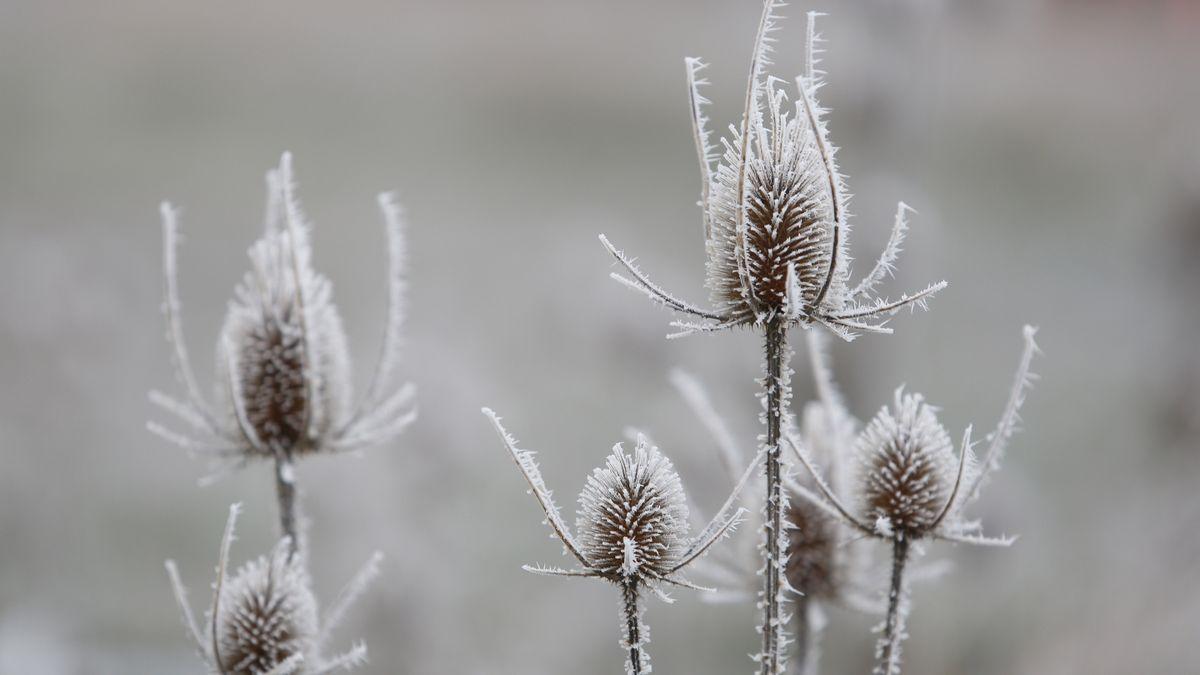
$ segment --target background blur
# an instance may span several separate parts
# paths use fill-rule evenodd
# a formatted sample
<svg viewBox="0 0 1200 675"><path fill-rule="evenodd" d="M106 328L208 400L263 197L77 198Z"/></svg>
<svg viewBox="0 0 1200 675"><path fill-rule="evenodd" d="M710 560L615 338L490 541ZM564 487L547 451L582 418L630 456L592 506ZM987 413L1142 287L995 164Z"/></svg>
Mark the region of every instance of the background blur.
<svg viewBox="0 0 1200 675"><path fill-rule="evenodd" d="M494 406L526 447L539 450L545 476L565 507L628 424L651 430L709 514L727 489L712 448L666 380L673 366L700 376L742 439L756 435L759 338L747 332L665 342L667 314L607 279L611 262L595 238L602 231L639 258L660 283L697 302L705 299L696 170L685 101L683 56L708 59L715 130L736 119L759 5L756 1L206 3L2 1L0 24L0 674L197 673L161 563L173 556L203 606L228 503L247 503L235 563L268 549L276 519L269 468L259 465L204 490L194 483L207 467L145 432L148 388L175 389L161 315L159 200L183 207L181 277L186 335L205 384L224 307L261 225L264 173L286 148L295 152L301 196L315 224L315 265L333 279L362 384L379 346L385 297L383 233L373 195L396 188L410 215L410 306L404 374L420 384L421 420L397 441L356 458L317 458L300 465L319 596L328 600L374 548L388 555L376 591L352 613L336 644L365 637L373 658L365 673L614 673L620 668L615 594L606 585L528 576L519 564L560 560L535 504L478 407ZM817 0L788 7L775 73L790 79L803 60L803 11L823 9L831 127L855 196L853 251L863 266L879 252L899 198L919 210L892 291L944 277L952 282L926 315L896 317L894 337L869 336L835 349L837 374L858 417L869 417L902 381L941 404L951 435L996 424L1028 321L1041 326L1040 375L1006 464L976 509L991 531L1022 535L1009 551L932 546L931 557L954 561L949 578L916 588L906 673L1193 673L1200 614L1200 310L1200 4L1193 2ZM756 644L751 606L710 606L681 591L677 605L650 604L654 665L664 674L749 672ZM836 610L826 644L826 672L868 672L873 619ZM796 358L796 401L811 397L808 363Z"/></svg>

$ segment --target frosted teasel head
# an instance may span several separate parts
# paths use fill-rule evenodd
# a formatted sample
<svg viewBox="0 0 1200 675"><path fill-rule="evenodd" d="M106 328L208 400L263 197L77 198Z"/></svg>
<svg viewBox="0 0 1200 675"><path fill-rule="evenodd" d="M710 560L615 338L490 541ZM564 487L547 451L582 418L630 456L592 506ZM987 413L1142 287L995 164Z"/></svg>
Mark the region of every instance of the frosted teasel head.
<svg viewBox="0 0 1200 675"><path fill-rule="evenodd" d="M619 586L623 597L622 645L628 652L625 672L637 675L651 671L644 647L648 640L648 630L643 621L639 593L646 587L670 603L663 586L675 586L709 591L685 579L681 574L741 521L745 509L732 510L738 494L761 459L761 453L746 469L740 481L716 515L695 537L690 534L688 503L678 475L670 461L640 435L631 454L618 442L604 465L594 470L580 495L575 534L568 527L543 480L531 450L520 449L494 412L484 407L483 412L488 416L546 515L546 520L570 557L579 565L575 570L541 565L525 566L526 571L550 575L602 578Z"/></svg>
<svg viewBox="0 0 1200 675"><path fill-rule="evenodd" d="M897 389L892 407L883 407L859 434L854 447L858 463L858 502L852 507L834 492L799 439L789 438L790 444L816 483L818 495L806 490L803 495L812 503L867 536L906 542L931 539L986 545L1010 545L1014 539L1009 537L992 538L982 534L980 522L966 519L962 512L977 496L989 473L997 468L1008 440L1015 432L1019 420L1018 413L1035 375L1029 369L1037 348L1034 338L1037 329L1027 325L1023 332L1025 344L1011 393L996 429L987 437L987 447L979 462L975 462L970 427L965 430L957 458L950 435L937 419L937 409L927 404L921 395Z"/></svg>
<svg viewBox="0 0 1200 675"><path fill-rule="evenodd" d="M321 616L302 555L291 555L290 543L285 538L269 553L246 563L231 575L227 573L229 555L240 505L231 506L222 540L213 597L204 630L197 623L174 561L167 560L166 566L189 636L198 652L211 671L223 675L319 675L366 664L367 652L365 644L358 643L339 655L325 658L322 653L334 628L341 622L350 606L363 592L377 574L381 556L377 552Z"/></svg>
<svg viewBox="0 0 1200 675"><path fill-rule="evenodd" d="M712 545L741 522L745 510L733 508L742 487L760 458L756 457L721 509L698 535L691 536L687 501L678 474L669 460L643 436L639 437L631 454L619 443L615 445L605 464L592 472L580 495L575 534L568 528L543 481L531 451L518 448L516 440L501 425L500 419L491 409L483 408L529 484L531 491L545 512L548 522L567 553L579 563L580 569L571 571L537 566L526 568L533 572L596 577L616 582L632 579L655 587L664 584L696 588L680 576L681 571L709 550Z"/></svg>
<svg viewBox="0 0 1200 675"><path fill-rule="evenodd" d="M388 310L381 357L364 398L354 404L347 340L328 279L313 269L308 225L296 197L290 154L284 154L279 168L267 174L268 200L263 236L248 251L251 267L233 293L217 345L215 398L212 404L200 392L183 339L176 275L177 213L169 204L162 204L167 335L173 346L175 371L187 394L182 401L154 391L150 399L192 428L198 436L184 435L152 421L149 430L191 451L241 465L254 458L287 458L310 453L354 450L392 438L415 419L414 386L394 386L394 372L399 360L403 283L400 277L404 254L402 214L390 193L378 196L387 230L389 259Z"/></svg>
<svg viewBox="0 0 1200 675"><path fill-rule="evenodd" d="M806 69L790 92L782 80L766 75L781 3L767 0L759 23L741 122L721 142L721 153L711 144L700 87L708 83L699 76L706 64L692 57L686 60L692 128L701 166L701 206L707 255L707 285L711 291L712 309L704 309L679 299L652 282L630 259L601 235L602 242L630 276L613 273L615 279L688 318L672 323L676 336L740 326L755 326L778 320L807 327L818 322L848 341L863 331L889 333L888 318L905 307L924 307L929 298L947 284L943 281L893 300L875 295L875 287L892 272L907 231L908 206L900 202L887 246L870 272L857 283L851 284L847 246L849 197L835 159L835 153L816 94L823 83L817 65L816 13L809 13Z"/></svg>

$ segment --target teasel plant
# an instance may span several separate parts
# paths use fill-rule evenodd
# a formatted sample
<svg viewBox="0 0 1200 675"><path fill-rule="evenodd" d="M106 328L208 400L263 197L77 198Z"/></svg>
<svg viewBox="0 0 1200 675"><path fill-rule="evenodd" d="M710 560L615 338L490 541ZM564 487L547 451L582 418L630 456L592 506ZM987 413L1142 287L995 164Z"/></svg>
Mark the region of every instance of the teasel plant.
<svg viewBox="0 0 1200 675"><path fill-rule="evenodd" d="M667 586L709 591L682 576L684 571L739 525L746 510L734 507L740 492L762 459L761 452L745 469L740 480L711 521L695 536L691 536L688 502L678 474L671 462L643 436L638 436L632 453L626 452L621 443L615 444L604 465L594 470L580 493L575 532L568 527L542 477L532 451L520 448L494 411L484 407L483 413L489 418L545 514L547 522L569 556L579 565L574 569L529 564L523 569L538 574L602 579L618 586L621 596L621 646L627 653L625 668L627 675L641 675L652 671L645 645L649 642L649 630L644 620L642 598L647 589L668 603L674 602L666 592Z"/></svg>
<svg viewBox="0 0 1200 675"><path fill-rule="evenodd" d="M168 202L161 205L164 252L165 301L163 305L176 375L185 392L183 400L152 390L150 400L192 430L188 435L151 420L148 430L196 455L215 460L216 470L202 484L259 459L273 462L281 530L294 554L300 542L294 461L306 455L354 451L392 439L416 419L415 386L395 384L395 372L400 360L404 283L401 276L405 253L403 214L390 192L378 196L386 228L389 264L387 310L381 354L364 396L355 404L351 386L351 361L341 317L333 301L331 281L313 269L308 223L297 198L290 153L284 153L278 168L267 173L268 196L263 235L248 251L251 267L231 298L216 349L215 397L211 403L201 392L184 340L177 277L178 213Z"/></svg>
<svg viewBox="0 0 1200 675"><path fill-rule="evenodd" d="M824 511L797 496L798 491L817 489L806 475L784 475L784 487L790 503L783 517L788 534L787 564L784 570L785 583L790 590L793 606L790 625L793 648L788 671L797 675L815 675L819 668L821 636L828 622L825 606L836 606L867 614L883 614L882 604L871 598L872 570L861 536ZM785 433L798 434L809 451L827 467L834 485L845 485L850 474L844 462L850 454L858 422L847 411L833 376L826 348L826 333L809 330L806 335L817 399L807 403L799 416L799 426ZM718 592L703 597L714 602L739 602L752 597L759 582L757 552L744 544L749 542L744 536L701 561L698 573L718 588ZM734 469L742 464L745 453L704 386L694 376L677 369L670 376L671 383L718 448L719 462L731 480L736 480ZM760 492L749 488L743 492L743 503L749 505L762 501ZM751 514L762 510L750 507Z"/></svg>
<svg viewBox="0 0 1200 675"><path fill-rule="evenodd" d="M302 555L291 555L292 548L286 536L267 554L248 562L235 572L229 572L229 561L240 505L235 503L230 509L221 543L212 600L202 630L192 610L176 563L169 559L165 564L188 635L210 672L220 675L321 675L340 670L350 670L367 662L367 647L360 641L344 652L327 658L322 655L332 635L350 608L377 575L382 554L376 552L324 612L320 613Z"/></svg>
<svg viewBox="0 0 1200 675"><path fill-rule="evenodd" d="M788 443L817 486L816 491L801 490L802 497L865 537L886 541L891 546L891 571L886 616L876 648L875 675L898 675L901 671L901 645L906 637L905 624L911 606L906 567L923 543L938 540L975 545L1008 547L1016 538L985 536L980 521L966 518L963 511L979 497L980 491L992 472L998 469L1008 442L1019 427L1019 411L1036 376L1030 370L1034 355L1038 353L1033 326L1023 327L1024 346L1009 397L996 428L985 438L986 448L977 462L973 449L970 425L964 431L957 459L949 433L937 418L938 409L928 404L920 394L904 392L903 386L896 390L892 407L883 407L857 436L854 449L858 464L855 499L851 501L836 492L808 452L802 439L789 435Z"/></svg>
<svg viewBox="0 0 1200 675"><path fill-rule="evenodd" d="M652 281L629 257L601 235L601 242L624 270L612 278L684 317L671 323L674 337L741 327L764 332L764 360L762 386L766 488L762 531L761 650L757 657L762 675L777 675L786 671L788 591L784 582L788 545L785 518L789 505L783 478L786 470L781 451L782 430L788 425L792 352L787 339L789 328L821 326L848 341L863 332L889 333L888 319L903 308L925 308L932 295L946 286L944 280L893 301L875 294L876 286L892 273L908 228L906 204L899 206L888 243L872 269L857 284L850 281L848 194L825 121L826 111L815 98L823 83L817 60L820 40L815 29L816 12L808 15L805 73L795 79L794 104L781 80L767 75L782 3L766 0L758 25L741 120L721 142L724 152L718 153L710 141L702 94L704 62L691 58L685 60L693 135L701 169L701 211L707 258L707 282L713 306L708 310L678 298Z"/></svg>

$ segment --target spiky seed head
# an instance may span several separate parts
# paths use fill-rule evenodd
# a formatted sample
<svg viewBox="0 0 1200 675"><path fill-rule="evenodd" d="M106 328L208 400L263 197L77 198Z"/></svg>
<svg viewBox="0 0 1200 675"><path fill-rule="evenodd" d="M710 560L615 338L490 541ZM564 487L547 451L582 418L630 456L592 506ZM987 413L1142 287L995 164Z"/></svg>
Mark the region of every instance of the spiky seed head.
<svg viewBox="0 0 1200 675"><path fill-rule="evenodd" d="M911 540L921 538L931 531L953 490L957 464L950 436L937 419L934 408L926 404L922 396L897 390L893 410L884 407L866 427L857 441L857 453L862 465L862 506L866 519L877 524L879 530Z"/></svg>
<svg viewBox="0 0 1200 675"><path fill-rule="evenodd" d="M607 579L618 581L632 577L661 578L669 575L685 551L688 541L688 509L679 476L668 459L640 437L632 454L627 454L620 443L615 446L605 465L593 471L580 495L577 528L581 548L591 567Z"/></svg>
<svg viewBox="0 0 1200 675"><path fill-rule="evenodd" d="M277 452L301 453L319 447L317 440L344 421L350 406L350 368L343 324L332 298L332 284L311 268L309 246L300 225L286 229L270 228L249 250L251 269L236 289L228 309L217 350L218 392L230 427L248 426L258 442L258 451L270 454Z"/></svg>
<svg viewBox="0 0 1200 675"><path fill-rule="evenodd" d="M299 653L308 661L315 657L318 628L317 603L311 590L308 576L298 555L289 555L289 547L280 544L269 554L245 564L222 588L216 627L221 672L230 675L261 675Z"/></svg>
<svg viewBox="0 0 1200 675"><path fill-rule="evenodd" d="M838 562L836 558L838 542L835 525L827 514L803 499L792 498L786 516L789 528L788 537L788 555L785 573L790 586L811 598L830 599L837 597L840 581L837 577Z"/></svg>
<svg viewBox="0 0 1200 675"><path fill-rule="evenodd" d="M771 94L765 117L757 114L751 123L745 182L746 193L744 271L740 266L741 246L739 242L739 174L741 134L734 128L732 141L725 142L726 151L714 175L709 215L714 231L708 243L708 282L714 304L729 315L746 319L796 309L788 307L790 283L800 292L792 300L806 307L815 302L823 287L833 260L833 211L828 179L817 147L815 132L802 110L784 111L785 94L781 89ZM835 287L825 295L830 301L839 296ZM751 289L751 298L744 292L743 273Z"/></svg>

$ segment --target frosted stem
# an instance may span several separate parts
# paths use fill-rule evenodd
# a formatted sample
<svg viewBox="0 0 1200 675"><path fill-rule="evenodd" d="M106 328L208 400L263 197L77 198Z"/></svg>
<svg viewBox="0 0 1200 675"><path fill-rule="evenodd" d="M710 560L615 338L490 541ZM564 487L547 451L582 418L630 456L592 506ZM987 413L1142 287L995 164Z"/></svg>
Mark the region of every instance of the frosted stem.
<svg viewBox="0 0 1200 675"><path fill-rule="evenodd" d="M786 323L781 316L767 322L765 344L766 362L765 393L765 420L767 425L765 466L766 488L763 553L764 559L764 582L762 602L763 609L761 667L761 675L777 675L784 670L784 627L782 618L783 531L781 447L781 432L786 402Z"/></svg>
<svg viewBox="0 0 1200 675"><path fill-rule="evenodd" d="M275 472L277 499L279 510L280 524L282 535L289 538L289 560L295 555L299 547L296 524L297 518L296 491L294 466L290 453L280 451L276 455Z"/></svg>
<svg viewBox="0 0 1200 675"><path fill-rule="evenodd" d="M888 609L883 638L877 655L879 662L874 672L880 675L900 675L900 644L904 637L903 616L906 610L903 606L905 599L904 571L908 556L908 542L903 535L897 535L893 540L891 583L888 598Z"/></svg>
<svg viewBox="0 0 1200 675"><path fill-rule="evenodd" d="M640 675L650 672L649 658L643 649L644 639L640 612L638 587L636 579L628 577L621 584L623 601L624 639L623 646L628 649L628 660L626 664L627 675Z"/></svg>

